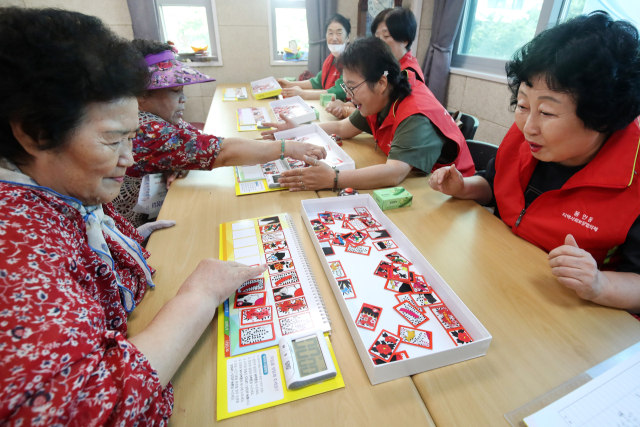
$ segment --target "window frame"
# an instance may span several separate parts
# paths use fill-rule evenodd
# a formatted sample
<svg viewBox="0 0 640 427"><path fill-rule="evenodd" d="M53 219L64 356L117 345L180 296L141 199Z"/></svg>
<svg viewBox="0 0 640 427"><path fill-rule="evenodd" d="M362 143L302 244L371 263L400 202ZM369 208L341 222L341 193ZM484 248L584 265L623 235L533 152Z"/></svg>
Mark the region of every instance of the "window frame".
<svg viewBox="0 0 640 427"><path fill-rule="evenodd" d="M209 49L211 56L215 59L201 62L191 62L190 65L201 66L223 66L218 24L217 11L215 0L154 0L154 3L158 17L159 37L164 43L168 38L165 33L165 27L161 10L161 6L199 6L204 7L207 11L207 21L209 32L209 40L210 38ZM215 54L213 49L215 47Z"/></svg>
<svg viewBox="0 0 640 427"><path fill-rule="evenodd" d="M452 73L507 83L505 67L507 60L461 54L457 54L463 31L469 29L473 21L469 22L469 15L475 14L475 10L478 0L468 0L465 5L461 22L457 32L452 52L451 69ZM539 18L535 32L534 37L545 30L552 27L566 15L571 0L544 0L541 9Z"/></svg>
<svg viewBox="0 0 640 427"><path fill-rule="evenodd" d="M305 0L268 0L268 17L269 45L270 65L283 66L308 65L308 61L285 61L282 54L279 54L277 50L277 33L275 9L283 7L300 8L306 10Z"/></svg>

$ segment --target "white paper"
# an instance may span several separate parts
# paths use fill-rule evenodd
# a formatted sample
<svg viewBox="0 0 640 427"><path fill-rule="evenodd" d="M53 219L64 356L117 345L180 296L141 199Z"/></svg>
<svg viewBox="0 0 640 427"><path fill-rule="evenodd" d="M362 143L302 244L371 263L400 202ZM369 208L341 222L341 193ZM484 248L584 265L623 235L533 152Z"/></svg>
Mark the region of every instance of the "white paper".
<svg viewBox="0 0 640 427"><path fill-rule="evenodd" d="M261 352L227 359L227 396L228 412L230 413L284 399L283 386L278 358L277 349L271 349Z"/></svg>
<svg viewBox="0 0 640 427"><path fill-rule="evenodd" d="M265 189L264 181L250 181L252 182L240 183L239 182L240 193L243 194L258 192L264 191Z"/></svg>
<svg viewBox="0 0 640 427"><path fill-rule="evenodd" d="M534 414L524 420L529 427L568 427L640 427L640 353L637 353L576 390Z"/></svg>
<svg viewBox="0 0 640 427"><path fill-rule="evenodd" d="M253 228L254 224L252 220L247 220L238 222L232 224L232 230L237 230L249 228Z"/></svg>
<svg viewBox="0 0 640 427"><path fill-rule="evenodd" d="M136 206L133 208L134 212L148 214L150 218L156 218L158 215L168 191L166 187L166 183L161 173L150 174L143 177Z"/></svg>
<svg viewBox="0 0 640 427"><path fill-rule="evenodd" d="M240 178L240 182L258 180L265 179L260 165L254 165L252 166L241 166L237 168L239 173Z"/></svg>
<svg viewBox="0 0 640 427"><path fill-rule="evenodd" d="M259 255L255 255L253 256L241 258L236 258L235 261L236 262L246 265L250 266L257 265L264 263L263 261Z"/></svg>
<svg viewBox="0 0 640 427"><path fill-rule="evenodd" d="M233 231L233 240L238 239L256 235L255 228L249 228L241 230Z"/></svg>
<svg viewBox="0 0 640 427"><path fill-rule="evenodd" d="M256 246L258 245L257 236L252 236L244 238L238 239L233 240L234 249L237 248L241 248L249 246Z"/></svg>
<svg viewBox="0 0 640 427"><path fill-rule="evenodd" d="M258 246L249 246L249 247L234 249L234 259L251 256L258 255L259 255L259 251Z"/></svg>

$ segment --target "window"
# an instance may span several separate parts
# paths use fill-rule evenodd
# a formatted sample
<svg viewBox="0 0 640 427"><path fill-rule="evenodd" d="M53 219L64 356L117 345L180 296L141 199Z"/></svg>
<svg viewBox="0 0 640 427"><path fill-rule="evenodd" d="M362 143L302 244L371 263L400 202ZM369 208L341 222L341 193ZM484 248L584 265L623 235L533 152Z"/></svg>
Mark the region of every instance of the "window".
<svg viewBox="0 0 640 427"><path fill-rule="evenodd" d="M517 50L542 31L577 15L597 10L606 10L616 19L626 19L640 29L640 2L636 0L467 0L457 38L454 45L451 66L468 71L491 74L501 76L505 75L505 64Z"/></svg>
<svg viewBox="0 0 640 427"><path fill-rule="evenodd" d="M290 40L295 40L299 49L308 54L309 48L308 30L307 25L305 1L295 0L269 0L269 27L270 39L271 65L288 64L306 64L306 60L302 61L290 61L285 58L285 54L284 47L288 48Z"/></svg>
<svg viewBox="0 0 640 427"><path fill-rule="evenodd" d="M214 0L155 0L158 12L161 41L172 41L178 50L181 59L187 59L196 60L196 51L200 53L199 49L204 50L203 57L198 56L197 59L215 63L215 65L222 65L217 27L217 18Z"/></svg>

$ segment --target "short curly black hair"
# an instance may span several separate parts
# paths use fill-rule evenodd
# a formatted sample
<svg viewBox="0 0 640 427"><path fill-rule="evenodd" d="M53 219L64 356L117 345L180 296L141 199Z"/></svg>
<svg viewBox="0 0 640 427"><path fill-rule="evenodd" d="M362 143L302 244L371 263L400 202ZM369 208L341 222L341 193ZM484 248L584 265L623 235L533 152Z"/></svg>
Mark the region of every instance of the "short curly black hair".
<svg viewBox="0 0 640 427"><path fill-rule="evenodd" d="M171 46L167 43L163 43L158 41L147 39L136 39L131 42L137 50L145 57L149 55L157 54L169 50L171 50Z"/></svg>
<svg viewBox="0 0 640 427"><path fill-rule="evenodd" d="M19 123L27 134L38 141L43 141L39 148L44 150L60 148L83 119L87 106L94 102L108 102L144 94L149 81L149 72L142 56L128 41L117 36L97 18L74 12L55 9L30 9L9 7L0 9L0 76L4 95L0 97L0 155L18 163L25 163L30 157L14 136L10 124Z"/></svg>
<svg viewBox="0 0 640 427"><path fill-rule="evenodd" d="M519 50L505 66L511 95L511 106L515 109L520 83L532 86L532 80L539 76L544 77L547 85L551 90L572 95L576 102L576 113L588 129L608 134L624 128L640 115L640 44L638 30L628 22L620 20L614 21L607 12L598 11L576 17L541 33Z"/></svg>

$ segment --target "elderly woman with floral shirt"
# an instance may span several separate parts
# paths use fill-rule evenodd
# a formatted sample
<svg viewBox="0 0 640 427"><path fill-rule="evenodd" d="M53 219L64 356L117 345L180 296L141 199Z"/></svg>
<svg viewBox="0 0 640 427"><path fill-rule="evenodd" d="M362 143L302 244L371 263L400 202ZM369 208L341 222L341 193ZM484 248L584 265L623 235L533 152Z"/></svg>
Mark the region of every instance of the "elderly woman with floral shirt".
<svg viewBox="0 0 640 427"><path fill-rule="evenodd" d="M145 93L138 97L139 111L139 129L133 141L133 152L135 164L128 168L120 194L114 203L118 212L137 226L144 224L148 217L133 210L138 198L143 176L154 173L165 173L170 184L180 170L209 170L223 166L265 163L278 158L281 154L301 161L305 155L323 158L327 155L323 148L310 144L293 141L270 143L243 138L225 138L204 134L183 119L186 100L183 90L184 85L196 84L215 80L177 61L170 45L150 40L138 39L132 42L144 57L152 77Z"/></svg>
<svg viewBox="0 0 640 427"><path fill-rule="evenodd" d="M130 43L117 37L95 17L54 9L0 8L0 77L4 86L0 104L0 384L0 425L141 426L166 426L172 412L173 392L169 381L214 316L217 306L243 282L263 272L266 266L249 266L210 259L203 260L145 329L132 338L127 336L127 316L140 304L148 286L153 288L153 269L145 263L149 255L140 245L143 236L114 210L111 202L119 192L126 169L134 164L131 142L138 128L138 97L144 93L150 77L142 56ZM222 164L237 159L232 148ZM280 149L274 144L271 154L276 158Z"/></svg>

